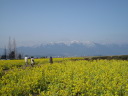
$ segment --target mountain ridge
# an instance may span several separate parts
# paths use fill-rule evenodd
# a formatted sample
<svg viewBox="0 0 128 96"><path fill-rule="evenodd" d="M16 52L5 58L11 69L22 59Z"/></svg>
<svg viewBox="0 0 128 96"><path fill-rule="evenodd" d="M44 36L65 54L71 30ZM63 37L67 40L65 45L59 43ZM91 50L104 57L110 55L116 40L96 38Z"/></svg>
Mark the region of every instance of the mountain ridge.
<svg viewBox="0 0 128 96"><path fill-rule="evenodd" d="M89 41L87 41L83 42L74 40L75 41L65 42L57 42L43 43L37 46L30 46L32 47L28 46L29 47L22 46L17 48L18 52L24 54L24 55L37 56L98 56L115 55L128 55L128 44L119 45L117 44L105 44L97 43ZM0 54L2 54L5 52L0 51L1 53Z"/></svg>
<svg viewBox="0 0 128 96"><path fill-rule="evenodd" d="M45 44L40 44L39 46L33 47L27 47L29 48L24 47L20 48L22 47L18 48L21 49L23 53L30 54L30 55L34 55L51 56L95 56L104 55L102 56L107 55L127 55L128 53L128 44L121 45L115 44L102 44L88 41L84 42L77 41L73 41L71 42L53 42Z"/></svg>

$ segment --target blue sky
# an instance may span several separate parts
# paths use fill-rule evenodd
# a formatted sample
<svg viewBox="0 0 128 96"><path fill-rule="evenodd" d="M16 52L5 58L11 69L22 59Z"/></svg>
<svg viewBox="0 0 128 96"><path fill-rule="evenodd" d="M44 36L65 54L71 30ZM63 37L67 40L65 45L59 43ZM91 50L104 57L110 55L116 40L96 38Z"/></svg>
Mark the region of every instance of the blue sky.
<svg viewBox="0 0 128 96"><path fill-rule="evenodd" d="M40 42L46 42L67 41L77 40L80 41L90 41L102 43L114 43L119 44L128 43L128 0L0 0L0 47L3 47L8 44L9 36L13 39L14 38L16 39L17 45L33 45Z"/></svg>

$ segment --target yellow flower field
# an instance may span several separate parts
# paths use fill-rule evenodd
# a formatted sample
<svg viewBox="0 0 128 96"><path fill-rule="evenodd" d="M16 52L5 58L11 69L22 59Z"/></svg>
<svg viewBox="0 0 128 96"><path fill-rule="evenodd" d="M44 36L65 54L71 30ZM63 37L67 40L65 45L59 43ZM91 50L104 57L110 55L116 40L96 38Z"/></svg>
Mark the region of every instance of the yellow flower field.
<svg viewBox="0 0 128 96"><path fill-rule="evenodd" d="M55 62L53 64L49 64L48 59L39 59L35 60L36 64L34 67L29 66L25 67L21 67L25 65L23 60L16 60L0 61L0 90L0 96L128 96L128 61L118 60L98 60L88 61L84 60L74 61L69 60L69 58L53 58ZM7 63L8 68L8 72L7 70L3 70L3 67L4 69ZM22 66L18 66L17 64L21 65Z"/></svg>

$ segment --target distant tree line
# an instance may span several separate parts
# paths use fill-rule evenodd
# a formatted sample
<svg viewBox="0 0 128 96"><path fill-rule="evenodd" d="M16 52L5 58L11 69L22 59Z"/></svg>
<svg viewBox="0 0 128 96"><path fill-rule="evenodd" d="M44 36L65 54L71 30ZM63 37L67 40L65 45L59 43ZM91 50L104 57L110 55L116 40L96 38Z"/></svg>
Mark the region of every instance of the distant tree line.
<svg viewBox="0 0 128 96"><path fill-rule="evenodd" d="M90 60L88 61L93 60L128 60L128 55L118 55L114 56L96 56L82 57L74 57L69 60L73 61L84 60Z"/></svg>
<svg viewBox="0 0 128 96"><path fill-rule="evenodd" d="M4 49L4 53L1 57L1 59L21 59L22 57L22 55L21 54L17 52L16 43L15 39L13 39L13 42L9 36L8 48L5 47Z"/></svg>
<svg viewBox="0 0 128 96"><path fill-rule="evenodd" d="M91 58L91 60L99 60L102 59L111 60L115 59L113 60L128 60L128 55L121 55L119 56L96 56Z"/></svg>

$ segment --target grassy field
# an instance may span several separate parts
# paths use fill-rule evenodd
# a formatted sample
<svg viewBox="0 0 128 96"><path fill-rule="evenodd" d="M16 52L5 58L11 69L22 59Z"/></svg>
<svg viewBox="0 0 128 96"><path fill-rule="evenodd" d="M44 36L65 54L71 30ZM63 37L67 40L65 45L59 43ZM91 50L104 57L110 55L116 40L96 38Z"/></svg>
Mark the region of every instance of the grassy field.
<svg viewBox="0 0 128 96"><path fill-rule="evenodd" d="M53 58L54 63L52 64L49 63L49 58L44 58L46 59L35 59L35 63L34 67L30 66L31 65L25 66L24 60L0 60L0 96L128 96L128 61L124 60L85 60L81 58Z"/></svg>

